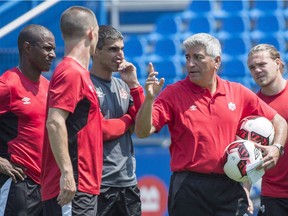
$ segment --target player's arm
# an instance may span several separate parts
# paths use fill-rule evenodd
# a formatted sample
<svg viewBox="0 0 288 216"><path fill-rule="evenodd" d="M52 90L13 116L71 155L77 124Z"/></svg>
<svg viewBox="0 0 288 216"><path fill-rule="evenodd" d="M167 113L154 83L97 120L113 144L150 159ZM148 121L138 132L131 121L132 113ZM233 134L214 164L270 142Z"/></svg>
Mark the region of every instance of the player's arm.
<svg viewBox="0 0 288 216"><path fill-rule="evenodd" d="M128 112L132 117L135 121L137 113L139 110L145 99L144 91L142 87L140 85L139 87L131 89L130 90L130 95L132 96L133 100L133 105L129 107L129 111Z"/></svg>
<svg viewBox="0 0 288 216"><path fill-rule="evenodd" d="M252 201L250 197L250 193L251 185L249 182L244 182L243 181L242 186L247 196L248 202L248 209L247 209L250 214L253 214L254 210L253 202Z"/></svg>
<svg viewBox="0 0 288 216"><path fill-rule="evenodd" d="M162 77L159 82L156 76L158 73L154 71L153 65L150 62L149 67L149 75L147 79L146 80L145 86L146 96L144 101L140 109L137 114L135 126L135 131L136 135L140 138L144 138L155 132L156 130L152 123L152 111L153 107L154 99L156 96L160 91L164 84L164 80Z"/></svg>
<svg viewBox="0 0 288 216"><path fill-rule="evenodd" d="M11 163L10 159L9 161L8 159L8 155L7 158L1 157L0 158L0 172L6 175L10 176L15 183L17 182L17 178L21 179L19 180L24 180L25 176L24 170L25 169L20 167L15 164ZM10 89L5 80L0 79L0 102L1 100L0 107L0 116L10 111L11 107L10 106L11 99L10 94L11 93ZM1 133L5 133L6 132L1 131Z"/></svg>
<svg viewBox="0 0 288 216"><path fill-rule="evenodd" d="M121 136L126 133L129 129L134 123L134 121L130 115L128 114L126 114L121 117L117 119L105 119L101 113L102 125L102 130L103 140L106 141L113 140Z"/></svg>
<svg viewBox="0 0 288 216"><path fill-rule="evenodd" d="M280 154L279 147L278 149L277 144L279 144L283 147L285 146L287 137L287 124L284 118L282 117L278 114L276 114L272 120L272 123L274 127L275 133L274 137L273 144L269 146L264 146L257 144L254 145L259 148L263 151L265 156L263 159L264 162L261 168L264 168L265 170L273 168L275 166L281 155Z"/></svg>
<svg viewBox="0 0 288 216"><path fill-rule="evenodd" d="M68 146L68 138L66 124L65 122L70 112L61 109L53 108L49 108L47 121L46 125L48 132L49 139L52 151L58 166L61 172L60 185L60 192L57 198L59 205L63 206L71 202L74 197L76 191L76 187L71 160L69 155Z"/></svg>

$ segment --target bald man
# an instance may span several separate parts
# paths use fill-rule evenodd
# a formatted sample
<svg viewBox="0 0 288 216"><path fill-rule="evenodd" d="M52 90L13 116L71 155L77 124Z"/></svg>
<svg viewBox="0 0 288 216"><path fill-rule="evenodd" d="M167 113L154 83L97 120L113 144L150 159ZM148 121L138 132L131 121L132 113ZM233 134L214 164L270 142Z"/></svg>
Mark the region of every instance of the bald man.
<svg viewBox="0 0 288 216"><path fill-rule="evenodd" d="M40 191L40 177L42 152L44 133L47 96L49 81L40 73L49 71L53 60L56 56L54 51L55 49L55 39L52 33L46 28L42 26L32 24L23 28L19 35L18 40L19 57L20 61L18 66L6 71L0 78L0 178L0 215L39 216L43 214Z"/></svg>

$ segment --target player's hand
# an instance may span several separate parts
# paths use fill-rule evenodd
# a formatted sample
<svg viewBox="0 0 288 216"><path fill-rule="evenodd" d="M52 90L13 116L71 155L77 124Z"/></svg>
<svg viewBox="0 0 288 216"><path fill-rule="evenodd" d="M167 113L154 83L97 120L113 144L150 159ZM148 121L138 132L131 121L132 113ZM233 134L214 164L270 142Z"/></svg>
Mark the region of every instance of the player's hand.
<svg viewBox="0 0 288 216"><path fill-rule="evenodd" d="M279 150L276 146L271 145L267 146L265 146L255 143L255 147L256 147L263 151L262 152L263 156L264 156L262 160L263 160L263 162L262 166L258 167L258 169L264 168L266 170L273 168L277 163L279 159L280 155Z"/></svg>
<svg viewBox="0 0 288 216"><path fill-rule="evenodd" d="M61 207L71 202L73 199L75 195L76 191L76 186L73 174L73 172L68 172L64 174L61 174L60 183L60 193L57 198L58 203Z"/></svg>
<svg viewBox="0 0 288 216"><path fill-rule="evenodd" d="M127 61L124 59L119 65L118 70L120 74L121 79L128 85L131 90L131 88L135 88L139 86L140 86L140 84L137 78L137 75L136 68L132 63Z"/></svg>
<svg viewBox="0 0 288 216"><path fill-rule="evenodd" d="M155 73L154 68L152 63L149 63L149 74L145 84L146 96L148 98L155 98L155 96L159 93L163 86L165 81L164 78L161 78L159 82L158 80L159 79L155 76L158 75L158 72L156 72Z"/></svg>
<svg viewBox="0 0 288 216"><path fill-rule="evenodd" d="M254 208L253 203L250 197L248 197L248 206L247 211L250 212L248 213L252 215L254 211Z"/></svg>
<svg viewBox="0 0 288 216"><path fill-rule="evenodd" d="M17 183L17 178L19 178L22 182L26 176L24 172L24 169L12 163L8 160L0 157L0 172L11 177L14 182Z"/></svg>

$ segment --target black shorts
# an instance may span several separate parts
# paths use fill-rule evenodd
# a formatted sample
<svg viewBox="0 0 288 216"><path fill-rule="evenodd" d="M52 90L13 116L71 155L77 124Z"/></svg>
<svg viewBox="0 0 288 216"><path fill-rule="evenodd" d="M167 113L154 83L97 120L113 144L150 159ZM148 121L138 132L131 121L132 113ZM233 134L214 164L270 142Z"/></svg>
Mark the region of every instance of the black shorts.
<svg viewBox="0 0 288 216"><path fill-rule="evenodd" d="M58 204L57 197L54 198L49 200L43 201L43 208L44 216L75 216L96 216L97 212L97 196L77 191L74 198L71 203L66 205L62 207Z"/></svg>
<svg viewBox="0 0 288 216"><path fill-rule="evenodd" d="M102 186L101 188L101 192L98 198L98 209L97 216L141 216L141 208L140 191L137 186L127 187L122 188Z"/></svg>
<svg viewBox="0 0 288 216"><path fill-rule="evenodd" d="M193 215L202 216L242 216L247 214L248 202L247 196L241 184L230 179L226 175L214 174L204 174L188 172L181 172L177 173L173 173L170 182L168 205L169 216L189 216Z"/></svg>
<svg viewBox="0 0 288 216"><path fill-rule="evenodd" d="M42 205L41 200L40 185L36 184L32 179L26 178L22 181L17 178L17 183L14 183L11 178L7 176L5 177L4 174L0 174L2 176L1 179L4 180L6 177L6 181L1 181L0 198L0 215L26 216L43 216Z"/></svg>
<svg viewBox="0 0 288 216"><path fill-rule="evenodd" d="M261 196L261 202L258 214L258 216L281 216L288 215L288 198L277 198L267 197Z"/></svg>

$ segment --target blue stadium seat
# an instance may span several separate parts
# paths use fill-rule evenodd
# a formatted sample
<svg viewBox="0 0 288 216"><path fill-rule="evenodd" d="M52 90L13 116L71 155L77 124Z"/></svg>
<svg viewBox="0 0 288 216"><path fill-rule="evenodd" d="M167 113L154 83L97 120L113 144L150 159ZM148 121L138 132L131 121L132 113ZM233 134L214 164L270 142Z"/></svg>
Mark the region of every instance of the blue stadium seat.
<svg viewBox="0 0 288 216"><path fill-rule="evenodd" d="M162 16L156 21L155 28L153 32L147 36L148 40L153 43L154 42L164 37L174 37L175 35L179 35L182 31L183 25L181 17L177 15L173 14L167 14Z"/></svg>
<svg viewBox="0 0 288 216"><path fill-rule="evenodd" d="M219 75L221 76L231 78L229 79L243 77L249 73L246 66L246 62L240 59L236 58L223 62L222 63L221 68L219 71Z"/></svg>
<svg viewBox="0 0 288 216"><path fill-rule="evenodd" d="M242 36L244 37L233 37L227 38L223 40L220 40L221 45L222 47L223 59L224 61L226 57L229 61L229 59L237 57L238 58L244 57L251 47L251 42L249 37L248 36L246 37Z"/></svg>
<svg viewBox="0 0 288 216"><path fill-rule="evenodd" d="M213 0L202 0L200 1L196 0L192 0L190 4L188 5L187 9L183 12L182 17L185 19L190 19L197 16L202 15L206 15L213 11Z"/></svg>
<svg viewBox="0 0 288 216"><path fill-rule="evenodd" d="M248 17L249 16L241 15L229 15L231 16L227 16L219 18L216 19L218 24L217 25L217 36L219 39L223 39L228 37L241 36L244 34L247 34L250 30L251 29L250 25L250 21Z"/></svg>
<svg viewBox="0 0 288 216"><path fill-rule="evenodd" d="M273 14L275 15L281 13L281 11L284 7L283 1L281 0L264 0L266 1L260 0L253 0L255 1L251 1L251 5L250 12L249 11L250 16L255 17L269 14Z"/></svg>
<svg viewBox="0 0 288 216"><path fill-rule="evenodd" d="M188 25L187 32L190 34L200 33L201 32L206 33L213 34L215 29L215 21L213 16L204 16L198 15L200 16L195 17L190 20Z"/></svg>
<svg viewBox="0 0 288 216"><path fill-rule="evenodd" d="M158 60L160 61L156 61L152 62L155 70L156 71L158 72L158 78L165 78L165 84L170 84L175 82L183 77L183 69L181 64L180 61L174 60Z"/></svg>
<svg viewBox="0 0 288 216"><path fill-rule="evenodd" d="M131 63L133 63L136 68L137 72L137 75L138 79L146 79L148 75L147 66L144 61L138 60L132 60Z"/></svg>
<svg viewBox="0 0 288 216"><path fill-rule="evenodd" d="M146 59L150 60L150 61L166 59L172 59L176 58L181 55L182 51L182 46L180 42L180 40L176 39L164 38L156 41L153 48L152 47L153 50L151 55L146 56Z"/></svg>
<svg viewBox="0 0 288 216"><path fill-rule="evenodd" d="M283 53L286 52L286 42L284 36L281 35L277 36L263 35L263 36L253 39L252 43L256 45L257 44L263 43L270 44L276 47L279 51Z"/></svg>
<svg viewBox="0 0 288 216"><path fill-rule="evenodd" d="M234 15L242 15L246 14L249 8L249 2L246 0L236 0L232 1L226 0L219 0L218 3L219 7L214 14L217 17L222 17Z"/></svg>
<svg viewBox="0 0 288 216"><path fill-rule="evenodd" d="M125 56L129 57L127 58L132 58L141 57L144 55L145 55L148 44L145 38L143 37L132 36L125 39L124 44L124 50Z"/></svg>
<svg viewBox="0 0 288 216"><path fill-rule="evenodd" d="M283 16L281 15L273 15L270 14L266 15L260 16L256 18L253 18L254 26L254 28L252 32L251 33L251 37L253 38L257 38L262 36L265 35L275 36L283 33L283 30L285 30L285 21Z"/></svg>

